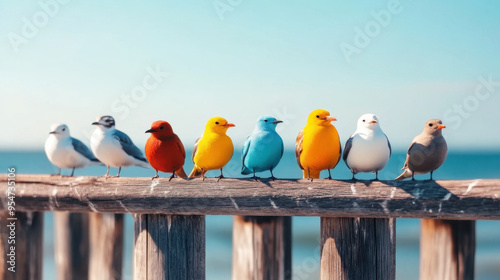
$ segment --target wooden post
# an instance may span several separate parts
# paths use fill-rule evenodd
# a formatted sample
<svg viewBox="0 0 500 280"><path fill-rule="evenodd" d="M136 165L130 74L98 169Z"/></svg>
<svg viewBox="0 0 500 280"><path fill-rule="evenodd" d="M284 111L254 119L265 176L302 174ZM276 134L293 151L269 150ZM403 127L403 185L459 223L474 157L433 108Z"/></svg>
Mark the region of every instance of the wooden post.
<svg viewBox="0 0 500 280"><path fill-rule="evenodd" d="M377 218L331 218L321 217L321 270L320 278L323 280L329 280L333 279L338 280L378 280L395 279L395 219Z"/></svg>
<svg viewBox="0 0 500 280"><path fill-rule="evenodd" d="M431 280L463 280L474 279L475 241L475 221L442 220L422 219L421 230L421 239L420 254L421 258L420 265L420 279Z"/></svg>
<svg viewBox="0 0 500 280"><path fill-rule="evenodd" d="M16 212L14 216L10 216L8 211L2 211L0 214L0 219L2 223L0 233L0 279L7 280L35 280L42 279L43 258L43 225L44 217L42 212Z"/></svg>
<svg viewBox="0 0 500 280"><path fill-rule="evenodd" d="M205 280L205 216L191 216L152 214L134 214L135 224L134 267L133 275L135 280L151 280L155 279L175 280L179 279L188 280Z"/></svg>
<svg viewBox="0 0 500 280"><path fill-rule="evenodd" d="M232 280L287 280L291 279L291 217L269 217L247 216L235 216L233 223L233 259Z"/></svg>
<svg viewBox="0 0 500 280"><path fill-rule="evenodd" d="M90 213L90 251L89 274L89 279L116 280L120 280L122 276L123 248L123 238L124 216L123 214L104 213Z"/></svg>
<svg viewBox="0 0 500 280"><path fill-rule="evenodd" d="M72 279L79 280L88 280L89 248L89 217L87 213L54 212L54 218L55 236L54 240L55 246L55 261L57 269L58 280L68 280Z"/></svg>

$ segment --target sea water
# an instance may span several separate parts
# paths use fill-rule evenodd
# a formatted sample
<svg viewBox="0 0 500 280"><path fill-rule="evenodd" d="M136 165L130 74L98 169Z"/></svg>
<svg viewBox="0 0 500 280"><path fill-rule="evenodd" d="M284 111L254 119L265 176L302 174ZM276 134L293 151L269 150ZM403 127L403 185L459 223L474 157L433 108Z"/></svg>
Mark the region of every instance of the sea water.
<svg viewBox="0 0 500 280"><path fill-rule="evenodd" d="M320 219L316 217L294 217L292 222L293 248L292 262L293 270L293 279L300 280L319 279L319 257ZM206 216L206 275L208 280L231 279L232 243L232 216ZM500 178L500 151L481 151L479 152L450 152L446 161L441 168L434 173L434 179L455 179ZM407 280L418 279L419 263L419 245L420 223L418 219L396 219L396 278ZM500 280L500 221L477 221L476 280ZM2 151L0 155L0 173L7 173L7 168L15 166L18 174L49 174L57 172L57 168L51 165L42 151L22 152ZM56 278L54 256L54 243L53 216L48 211L45 215L44 232L44 279L51 280ZM131 215L125 215L125 235L124 240L123 279L132 279L132 267L133 221ZM275 170L274 175L278 178L301 178L301 172L297 165L293 151L286 151L282 160ZM379 173L379 180L392 179L398 175L405 160L405 151L394 152L386 168ZM241 166L239 155L236 151L231 161L224 169L224 176L229 177L242 177L240 173ZM154 175L154 170L138 167L131 167L122 169L121 177L150 177ZM103 165L75 170L75 176L103 176L107 170ZM333 179L350 179L351 175L342 160L332 172ZM357 179L373 179L375 174L357 174ZM192 162L187 158L185 167L187 174L192 167ZM428 175L417 175L417 179L428 179ZM72 170L63 170L63 175L69 175ZM213 171L206 175L217 176L217 172ZM257 174L267 178L268 173ZM112 169L112 175L116 174L117 169ZM328 176L324 171L322 177Z"/></svg>

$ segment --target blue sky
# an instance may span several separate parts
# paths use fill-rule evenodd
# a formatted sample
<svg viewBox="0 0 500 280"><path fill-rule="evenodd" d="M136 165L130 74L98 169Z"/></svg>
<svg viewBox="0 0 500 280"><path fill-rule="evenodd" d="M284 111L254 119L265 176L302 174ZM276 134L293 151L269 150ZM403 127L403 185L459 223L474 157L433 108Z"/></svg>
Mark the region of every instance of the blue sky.
<svg viewBox="0 0 500 280"><path fill-rule="evenodd" d="M91 124L97 116L107 114L115 116L118 128L128 134L141 147L149 136L144 133L154 120L168 120L189 149L201 133L208 118L219 114L237 125L228 132L238 146L251 131L257 118L266 113L285 120L280 130L287 147L291 148L310 111L317 108L327 109L339 120L335 123L343 143L355 129L357 118L364 113L375 113L395 148L405 150L413 137L421 131L427 118L441 118L447 126L445 136L452 149L499 148L500 90L500 2L496 1L299 1L119 1L17 1L0 0L0 88L3 118L0 149L42 149L51 123L67 123L72 135L86 142L93 129ZM347 55L341 46L350 46L354 53Z"/></svg>

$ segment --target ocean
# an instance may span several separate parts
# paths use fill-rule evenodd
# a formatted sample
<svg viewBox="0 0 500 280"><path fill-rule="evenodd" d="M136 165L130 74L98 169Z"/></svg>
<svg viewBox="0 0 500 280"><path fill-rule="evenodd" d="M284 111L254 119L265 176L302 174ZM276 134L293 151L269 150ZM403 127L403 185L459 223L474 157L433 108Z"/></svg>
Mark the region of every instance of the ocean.
<svg viewBox="0 0 500 280"><path fill-rule="evenodd" d="M306 280L319 278L319 253L320 223L319 217L293 217L293 249L292 262L294 273L294 279ZM206 216L206 275L208 280L231 279L232 243L232 216ZM441 168L434 173L434 179L475 179L500 178L500 151L456 152L450 151L447 159ZM419 245L420 223L419 219L396 219L396 279L414 280L418 279L419 265ZM500 221L477 221L476 280L500 280ZM57 169L51 165L43 152L35 151L14 152L10 151L0 151L0 173L7 173L7 168L15 167L18 174L47 174L56 173ZM44 279L51 280L55 278L53 215L49 212L45 213L44 235ZM123 279L132 279L133 218L126 214L124 248ZM301 172L297 165L293 151L286 151L274 173L277 178L301 178ZM405 159L405 151L395 151L386 168L379 173L379 179L392 179L398 175ZM241 167L239 154L237 149L231 161L224 169L224 176L229 177L243 177L238 173ZM125 177L150 177L154 175L154 170L138 167L123 168L121 175ZM107 171L103 165L75 170L75 176L101 176ZM332 172L333 179L350 179L352 176L342 160ZM357 179L374 179L374 174L358 174ZM185 169L188 173L192 167L191 159L186 159ZM416 179L428 179L428 175L418 175ZM218 172L209 172L207 176L217 176ZM63 175L69 175L71 170L63 170ZM257 174L266 178L269 173ZM112 175L116 174L117 169L112 169ZM321 173L324 178L326 173Z"/></svg>

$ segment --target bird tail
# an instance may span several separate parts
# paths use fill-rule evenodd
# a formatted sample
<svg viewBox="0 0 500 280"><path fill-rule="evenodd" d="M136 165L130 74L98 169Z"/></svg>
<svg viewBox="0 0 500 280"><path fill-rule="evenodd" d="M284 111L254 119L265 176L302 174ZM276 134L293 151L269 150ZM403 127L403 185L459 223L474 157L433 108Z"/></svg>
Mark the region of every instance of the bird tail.
<svg viewBox="0 0 500 280"><path fill-rule="evenodd" d="M318 170L311 170L309 171L310 175L310 178L317 179L319 179L320 173L322 171ZM308 179L309 177L308 170L303 170L303 177L304 179Z"/></svg>
<svg viewBox="0 0 500 280"><path fill-rule="evenodd" d="M403 173L398 176L398 177L394 179L397 180L404 180L404 179L412 177L412 174L410 170L408 169L404 169Z"/></svg>
<svg viewBox="0 0 500 280"><path fill-rule="evenodd" d="M189 176L189 178L192 178L199 177L204 174L204 173L203 169L200 168L195 164L192 171L191 172Z"/></svg>
<svg viewBox="0 0 500 280"><path fill-rule="evenodd" d="M243 165L241 172L241 174L246 175L252 174L252 171L246 167L244 166Z"/></svg>
<svg viewBox="0 0 500 280"><path fill-rule="evenodd" d="M175 173L177 176L177 177L185 179L186 177L187 179L187 176L182 166L181 168L175 171Z"/></svg>

